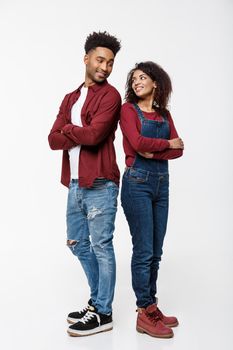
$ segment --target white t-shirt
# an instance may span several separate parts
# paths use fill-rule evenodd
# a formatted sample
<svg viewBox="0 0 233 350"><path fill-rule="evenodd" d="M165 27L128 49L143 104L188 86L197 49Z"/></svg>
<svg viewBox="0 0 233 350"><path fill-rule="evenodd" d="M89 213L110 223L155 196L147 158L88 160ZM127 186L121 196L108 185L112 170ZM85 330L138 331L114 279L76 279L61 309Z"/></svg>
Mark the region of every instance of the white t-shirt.
<svg viewBox="0 0 233 350"><path fill-rule="evenodd" d="M87 96L88 88L83 86L80 91L81 95L80 96L76 102L72 107L71 114L71 120L72 124L78 126L82 127L81 115L81 111ZM71 175L71 179L78 179L79 163L79 157L81 146L82 145L77 145L77 146L70 149L69 151L70 169Z"/></svg>

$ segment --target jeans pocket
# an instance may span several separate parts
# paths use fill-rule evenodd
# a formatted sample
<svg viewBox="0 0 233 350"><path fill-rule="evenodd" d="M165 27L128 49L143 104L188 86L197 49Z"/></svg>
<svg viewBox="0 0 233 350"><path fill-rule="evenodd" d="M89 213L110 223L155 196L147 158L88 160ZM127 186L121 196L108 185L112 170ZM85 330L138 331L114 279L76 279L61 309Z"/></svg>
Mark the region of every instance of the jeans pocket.
<svg viewBox="0 0 233 350"><path fill-rule="evenodd" d="M133 182L139 183L143 183L147 182L148 178L148 172L140 169L134 168L130 168L127 175L128 180L132 181Z"/></svg>

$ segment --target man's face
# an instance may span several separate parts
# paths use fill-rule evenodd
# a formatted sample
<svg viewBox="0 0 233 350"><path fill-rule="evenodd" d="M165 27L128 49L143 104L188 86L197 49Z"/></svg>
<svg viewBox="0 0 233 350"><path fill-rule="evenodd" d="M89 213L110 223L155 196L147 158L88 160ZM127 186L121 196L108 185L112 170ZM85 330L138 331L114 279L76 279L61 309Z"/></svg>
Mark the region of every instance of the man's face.
<svg viewBox="0 0 233 350"><path fill-rule="evenodd" d="M86 66L86 77L90 82L95 83L100 83L107 79L108 77L111 73L113 68L114 60L114 55L112 51L110 49L102 47L97 47L84 56L84 62Z"/></svg>

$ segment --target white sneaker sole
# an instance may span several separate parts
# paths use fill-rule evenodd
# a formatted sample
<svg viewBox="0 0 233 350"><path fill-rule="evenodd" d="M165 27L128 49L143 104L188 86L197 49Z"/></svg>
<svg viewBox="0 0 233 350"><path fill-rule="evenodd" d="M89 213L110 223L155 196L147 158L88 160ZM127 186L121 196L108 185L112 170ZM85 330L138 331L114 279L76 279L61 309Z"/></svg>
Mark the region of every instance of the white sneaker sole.
<svg viewBox="0 0 233 350"><path fill-rule="evenodd" d="M81 331L80 330L76 330L68 328L68 330L67 331L70 336L78 337L81 336L86 336L96 334L102 332L109 331L113 329L113 322L106 324L95 328L91 330Z"/></svg>
<svg viewBox="0 0 233 350"><path fill-rule="evenodd" d="M74 324L78 322L81 318L77 319L79 318L72 318L68 317L67 320L68 323L70 324Z"/></svg>

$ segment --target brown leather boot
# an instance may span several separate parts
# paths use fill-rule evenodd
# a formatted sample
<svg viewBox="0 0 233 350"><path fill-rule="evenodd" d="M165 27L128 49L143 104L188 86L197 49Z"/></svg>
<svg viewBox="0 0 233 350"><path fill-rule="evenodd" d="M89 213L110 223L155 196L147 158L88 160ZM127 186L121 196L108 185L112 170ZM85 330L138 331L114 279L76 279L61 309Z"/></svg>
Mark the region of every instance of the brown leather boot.
<svg viewBox="0 0 233 350"><path fill-rule="evenodd" d="M157 314L162 322L168 327L174 327L178 326L179 323L176 317L174 316L165 316L158 307L157 305Z"/></svg>
<svg viewBox="0 0 233 350"><path fill-rule="evenodd" d="M150 305L146 308L137 308L138 314L136 328L138 332L142 333L146 333L150 335L151 336L161 338L169 338L173 337L173 331L162 322L157 314L157 308L156 304L151 304L153 305Z"/></svg>

